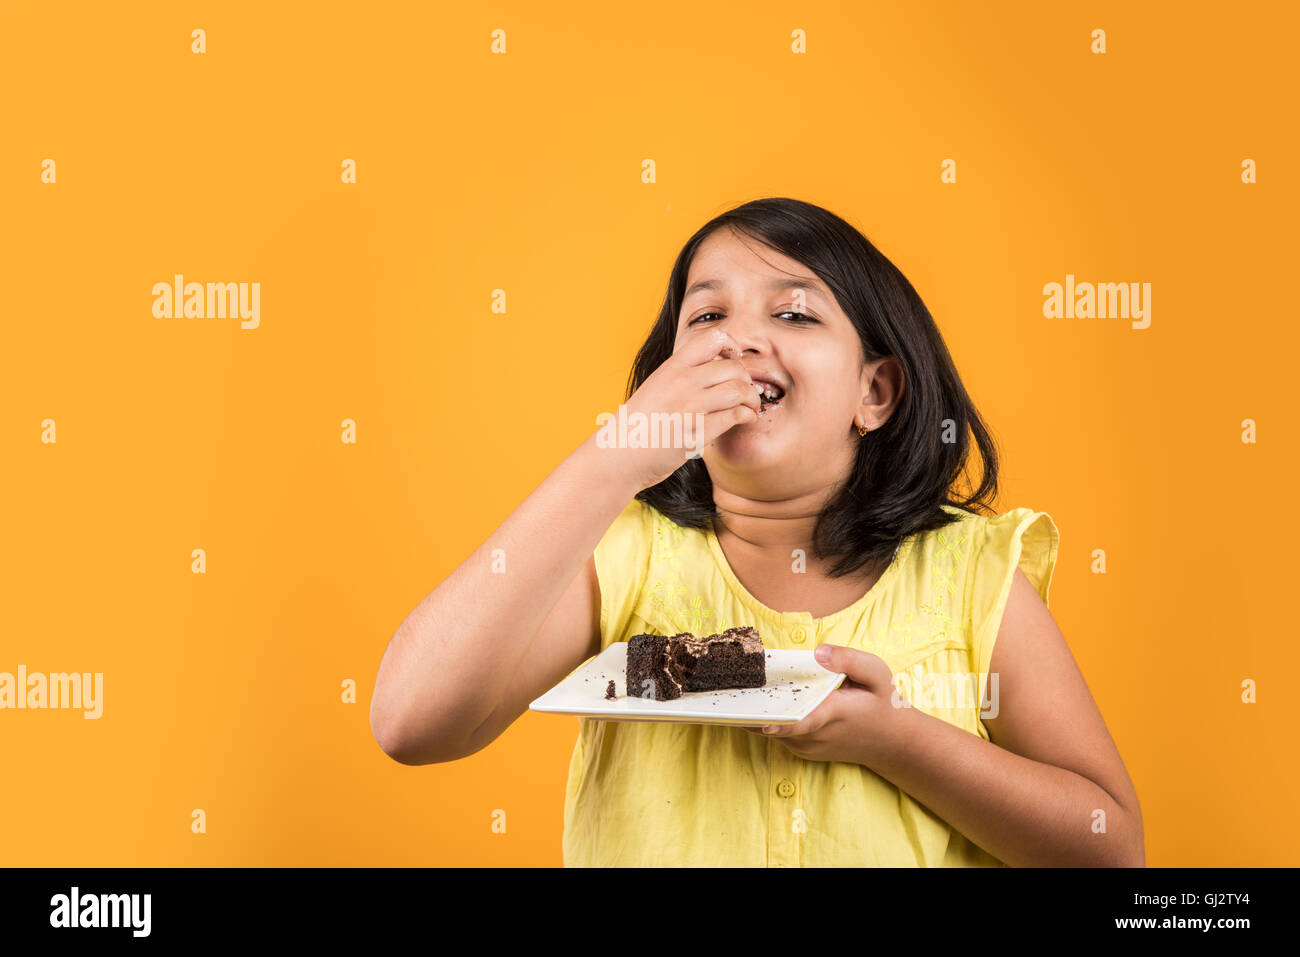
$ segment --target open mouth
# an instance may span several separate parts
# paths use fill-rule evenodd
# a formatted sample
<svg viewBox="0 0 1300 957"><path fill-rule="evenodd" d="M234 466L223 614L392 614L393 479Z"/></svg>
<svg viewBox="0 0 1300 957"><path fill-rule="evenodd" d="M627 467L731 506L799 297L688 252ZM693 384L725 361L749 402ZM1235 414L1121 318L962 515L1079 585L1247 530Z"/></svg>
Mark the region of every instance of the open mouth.
<svg viewBox="0 0 1300 957"><path fill-rule="evenodd" d="M785 396L784 390L776 384L764 381L755 380L754 384L760 396L760 415L779 404Z"/></svg>

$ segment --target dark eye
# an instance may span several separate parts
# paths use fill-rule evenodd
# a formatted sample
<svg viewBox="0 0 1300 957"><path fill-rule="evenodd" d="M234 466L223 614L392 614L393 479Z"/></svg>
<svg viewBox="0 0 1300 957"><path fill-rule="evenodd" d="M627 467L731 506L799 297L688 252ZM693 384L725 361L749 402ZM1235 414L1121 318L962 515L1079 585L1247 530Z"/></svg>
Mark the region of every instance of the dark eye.
<svg viewBox="0 0 1300 957"><path fill-rule="evenodd" d="M799 312L784 312L776 315L783 317L787 316L792 317L792 321L799 323L816 323L820 321L815 318ZM721 317L720 313L705 313L689 321L688 326L692 325L709 317Z"/></svg>

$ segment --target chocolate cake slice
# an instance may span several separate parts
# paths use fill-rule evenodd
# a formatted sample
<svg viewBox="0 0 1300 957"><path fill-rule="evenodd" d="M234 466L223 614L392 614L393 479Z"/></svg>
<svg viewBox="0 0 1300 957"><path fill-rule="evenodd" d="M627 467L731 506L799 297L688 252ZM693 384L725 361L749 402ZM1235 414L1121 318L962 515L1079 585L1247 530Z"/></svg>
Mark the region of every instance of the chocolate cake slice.
<svg viewBox="0 0 1300 957"><path fill-rule="evenodd" d="M683 669L672 649L680 637L691 637L687 634L669 637L659 635L641 634L630 637L628 642L626 688L627 696L663 700L672 700L680 697L683 691Z"/></svg>
<svg viewBox="0 0 1300 957"><path fill-rule="evenodd" d="M645 634L633 636L629 639L627 653L627 690L629 695L656 700L678 699L685 692L709 691L733 688L763 687L766 682L765 653L761 638L753 627L735 627L706 638L698 638L689 633L682 633L669 637Z"/></svg>
<svg viewBox="0 0 1300 957"><path fill-rule="evenodd" d="M763 687L766 680L765 655L761 637L753 627L734 627L703 639L690 637L683 639L678 654L685 671L685 692L709 691L721 689Z"/></svg>

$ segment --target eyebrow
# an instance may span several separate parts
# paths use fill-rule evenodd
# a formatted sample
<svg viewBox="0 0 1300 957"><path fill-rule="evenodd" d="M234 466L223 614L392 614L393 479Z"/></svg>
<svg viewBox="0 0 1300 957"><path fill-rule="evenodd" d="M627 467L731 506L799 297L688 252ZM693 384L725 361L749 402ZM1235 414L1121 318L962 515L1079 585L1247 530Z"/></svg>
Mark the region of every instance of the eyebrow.
<svg viewBox="0 0 1300 957"><path fill-rule="evenodd" d="M799 278L781 278L769 281L766 285L769 290L774 291L792 288L800 288L813 291L825 296L824 288L814 280ZM695 282L687 289L683 297L683 300L696 292L722 289L727 285L724 281L717 279L708 279Z"/></svg>

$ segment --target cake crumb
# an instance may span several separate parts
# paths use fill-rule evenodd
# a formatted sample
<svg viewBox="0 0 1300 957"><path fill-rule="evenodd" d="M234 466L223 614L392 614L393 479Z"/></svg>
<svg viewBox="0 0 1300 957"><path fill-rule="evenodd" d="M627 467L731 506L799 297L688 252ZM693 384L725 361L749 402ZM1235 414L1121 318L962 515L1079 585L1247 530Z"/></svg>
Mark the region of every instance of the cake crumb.
<svg viewBox="0 0 1300 957"><path fill-rule="evenodd" d="M613 700L617 697L615 689L615 684L613 680L609 680L607 685L605 695L604 697L608 700Z"/></svg>

